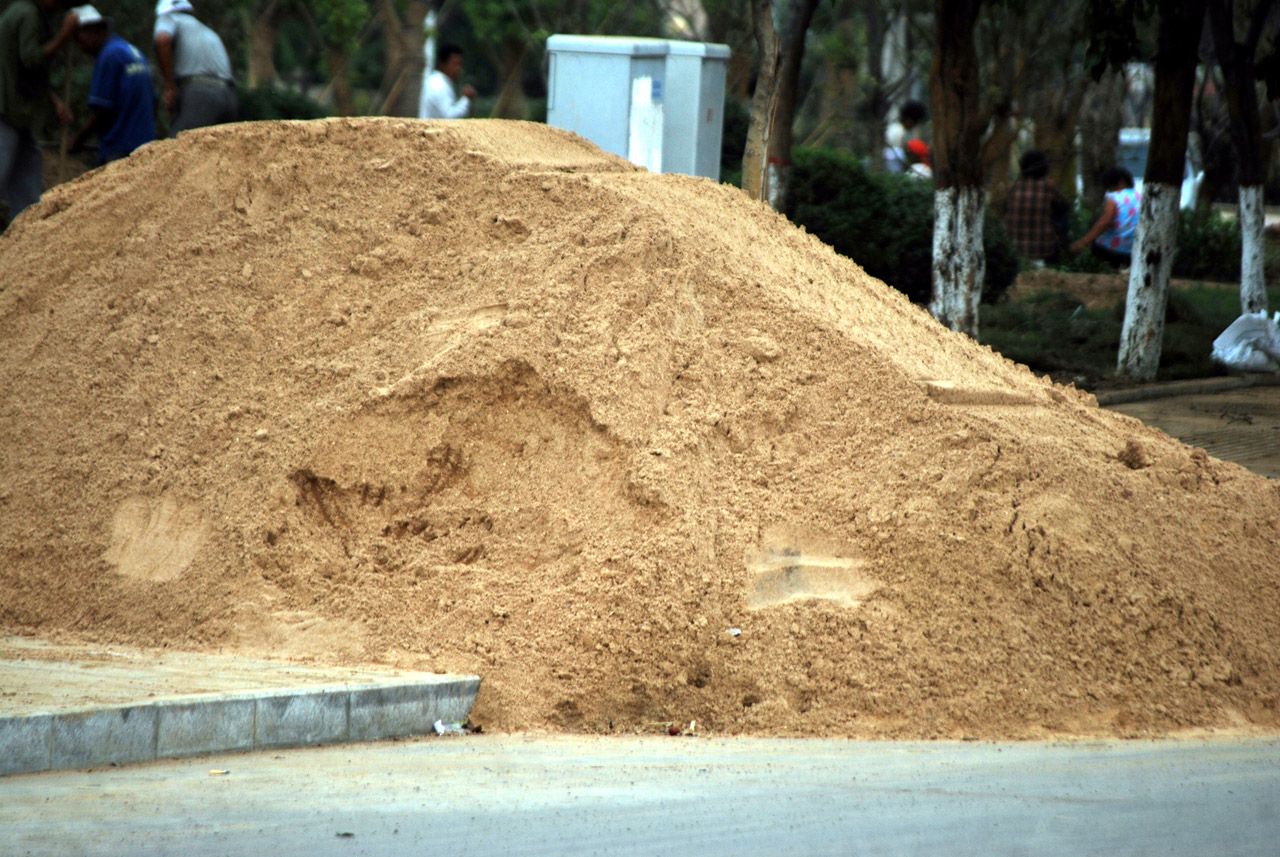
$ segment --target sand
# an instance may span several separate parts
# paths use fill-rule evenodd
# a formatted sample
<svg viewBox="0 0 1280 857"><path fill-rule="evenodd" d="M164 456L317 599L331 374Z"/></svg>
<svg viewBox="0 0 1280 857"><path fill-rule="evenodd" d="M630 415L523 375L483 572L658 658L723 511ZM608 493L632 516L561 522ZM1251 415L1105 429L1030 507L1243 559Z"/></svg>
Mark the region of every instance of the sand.
<svg viewBox="0 0 1280 857"><path fill-rule="evenodd" d="M698 178L649 175L571 135L531 123L341 120L225 126L188 133L55 188L0 239L0 632L41 638L482 674L474 719L488 730L657 731L674 722L721 734L974 738L1153 735L1208 728L1276 729L1280 673L1280 490L1275 483L1098 406L1089 394L1052 384L937 324L921 309L740 191Z"/></svg>

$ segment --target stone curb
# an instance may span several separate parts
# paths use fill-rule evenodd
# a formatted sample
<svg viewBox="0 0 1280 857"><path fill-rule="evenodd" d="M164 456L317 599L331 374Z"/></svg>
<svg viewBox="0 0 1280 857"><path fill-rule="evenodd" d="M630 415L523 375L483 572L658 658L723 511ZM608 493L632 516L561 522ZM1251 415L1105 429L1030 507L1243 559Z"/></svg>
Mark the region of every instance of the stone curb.
<svg viewBox="0 0 1280 857"><path fill-rule="evenodd" d="M380 683L173 697L140 703L0 717L0 775L136 763L215 753L260 750L404 737L432 732L436 721L465 722L480 686L479 676L421 675Z"/></svg>
<svg viewBox="0 0 1280 857"><path fill-rule="evenodd" d="M1095 397L1101 407L1175 396L1218 393L1258 386L1280 386L1280 372L1254 374L1169 382L1128 389L1120 389L1096 393Z"/></svg>

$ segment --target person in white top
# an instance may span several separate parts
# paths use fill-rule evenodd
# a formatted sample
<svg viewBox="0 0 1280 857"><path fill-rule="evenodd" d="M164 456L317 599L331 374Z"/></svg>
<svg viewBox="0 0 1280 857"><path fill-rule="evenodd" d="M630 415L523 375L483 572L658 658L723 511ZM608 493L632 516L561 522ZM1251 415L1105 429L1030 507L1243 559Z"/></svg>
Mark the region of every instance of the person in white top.
<svg viewBox="0 0 1280 857"><path fill-rule="evenodd" d="M425 109L422 118L449 119L463 118L469 113L472 101L476 96L476 91L469 85L463 85L461 98L455 95L454 85L460 76L463 68L463 52L457 45L445 44L440 47L436 70L430 74L424 84L425 90L423 101Z"/></svg>
<svg viewBox="0 0 1280 857"><path fill-rule="evenodd" d="M176 137L182 130L238 121L238 98L228 53L219 36L210 28L195 18L190 0L157 0L154 34L156 54L164 87L163 102L171 114L170 135Z"/></svg>

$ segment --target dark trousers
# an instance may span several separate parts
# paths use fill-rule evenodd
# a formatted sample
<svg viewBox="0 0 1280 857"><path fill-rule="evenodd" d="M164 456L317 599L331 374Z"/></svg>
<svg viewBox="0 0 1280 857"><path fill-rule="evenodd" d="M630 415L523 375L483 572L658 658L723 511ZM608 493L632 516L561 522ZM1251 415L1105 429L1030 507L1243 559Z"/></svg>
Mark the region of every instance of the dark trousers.
<svg viewBox="0 0 1280 857"><path fill-rule="evenodd" d="M1131 264L1131 254L1127 253L1121 253L1102 246L1096 243L1092 243L1090 247L1092 254L1097 258L1117 269L1127 267Z"/></svg>
<svg viewBox="0 0 1280 857"><path fill-rule="evenodd" d="M180 82L177 108L170 129L170 135L175 137L181 132L190 129L238 121L238 99L235 88L228 82L202 77Z"/></svg>
<svg viewBox="0 0 1280 857"><path fill-rule="evenodd" d="M0 117L0 193L7 203L11 220L27 207L38 201L41 195L43 186L43 159L41 151L30 130L15 127Z"/></svg>

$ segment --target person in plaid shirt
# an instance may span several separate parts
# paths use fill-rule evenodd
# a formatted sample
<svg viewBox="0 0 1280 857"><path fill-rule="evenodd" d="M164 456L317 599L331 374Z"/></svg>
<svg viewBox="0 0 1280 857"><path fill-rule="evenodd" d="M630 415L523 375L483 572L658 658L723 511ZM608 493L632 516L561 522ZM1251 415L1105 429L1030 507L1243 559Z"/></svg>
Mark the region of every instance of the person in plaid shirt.
<svg viewBox="0 0 1280 857"><path fill-rule="evenodd" d="M1021 256L1041 262L1055 262L1060 258L1066 235L1066 221L1071 207L1063 195L1046 180L1050 162L1042 151L1032 150L1025 153L1020 160L1021 176L1014 184L1006 199L1003 219L1013 241Z"/></svg>

